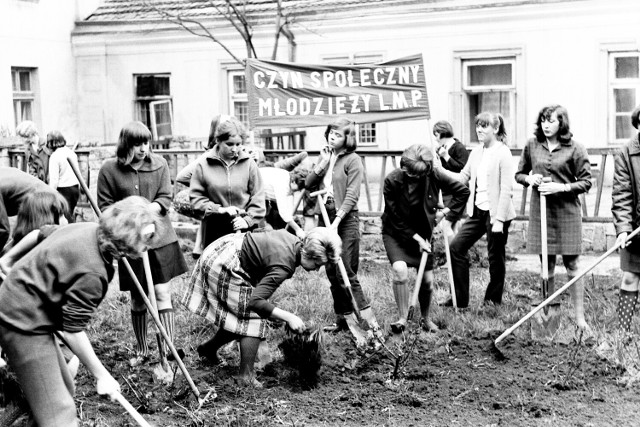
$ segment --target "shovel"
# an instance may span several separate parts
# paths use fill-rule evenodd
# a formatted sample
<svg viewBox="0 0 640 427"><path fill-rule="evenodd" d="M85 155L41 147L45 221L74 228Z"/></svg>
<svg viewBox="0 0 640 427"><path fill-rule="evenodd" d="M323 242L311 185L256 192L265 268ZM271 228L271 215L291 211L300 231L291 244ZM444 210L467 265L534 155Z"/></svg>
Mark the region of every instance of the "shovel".
<svg viewBox="0 0 640 427"><path fill-rule="evenodd" d="M367 341L366 337L367 333L359 326L359 322L363 320L358 306L353 296L350 283L342 258L340 257L338 261L338 267L341 274L346 291L350 298L354 311L351 315L344 316L350 331L355 338L357 347L362 347L366 346ZM319 204L324 222L327 227L331 224L322 196ZM328 191L325 189L310 194L311 197L321 196Z"/></svg>
<svg viewBox="0 0 640 427"><path fill-rule="evenodd" d="M159 331L157 331L156 336L158 344L158 348L160 361L153 369L153 374L156 379L166 384L171 384L174 378L174 374L168 363L164 349L164 347L161 335ZM158 316L157 304L154 285L149 261L148 252L145 251L142 257L145 275L151 307L155 312Z"/></svg>
<svg viewBox="0 0 640 427"><path fill-rule="evenodd" d="M553 338L560 326L558 308L558 304L554 303L544 308L543 312L538 312L534 320L531 324L531 331L532 339L536 339ZM547 219L546 196L540 194L540 214L541 222L540 226L541 234L541 270L541 287L542 299L546 300L549 295L548 257L547 232ZM551 180L546 177L545 180Z"/></svg>
<svg viewBox="0 0 640 427"><path fill-rule="evenodd" d="M411 298L406 320L406 324L408 321L413 319L414 315L415 308L418 304L418 299L424 273L426 268L426 264L428 259L429 252L422 251L422 253L414 288ZM421 244L425 242L420 236L414 236L414 239Z"/></svg>

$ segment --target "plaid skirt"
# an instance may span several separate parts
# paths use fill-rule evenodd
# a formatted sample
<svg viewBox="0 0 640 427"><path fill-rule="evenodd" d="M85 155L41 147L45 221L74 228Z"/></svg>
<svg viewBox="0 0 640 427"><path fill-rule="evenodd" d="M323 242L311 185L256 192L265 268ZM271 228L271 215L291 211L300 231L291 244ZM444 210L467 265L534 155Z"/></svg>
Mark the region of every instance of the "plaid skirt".
<svg viewBox="0 0 640 427"><path fill-rule="evenodd" d="M218 327L239 335L254 337L265 338L267 331L267 322L248 308L253 289L249 276L242 268L240 264L240 255L244 234L234 233L222 237L206 247L195 266L186 291L182 298L181 303L190 311L211 321Z"/></svg>
<svg viewBox="0 0 640 427"><path fill-rule="evenodd" d="M582 217L581 204L578 196L571 193L558 193L547 197L547 249L549 255L578 255L582 253ZM542 253L541 233L540 197L538 191L534 190L531 195L530 204L530 214L527 238L527 253L538 254Z"/></svg>

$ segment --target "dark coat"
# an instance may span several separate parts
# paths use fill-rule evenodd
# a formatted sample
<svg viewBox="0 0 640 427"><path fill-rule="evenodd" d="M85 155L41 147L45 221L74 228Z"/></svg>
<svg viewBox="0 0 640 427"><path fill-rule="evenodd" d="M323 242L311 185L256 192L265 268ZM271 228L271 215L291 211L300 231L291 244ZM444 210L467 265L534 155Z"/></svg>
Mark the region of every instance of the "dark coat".
<svg viewBox="0 0 640 427"><path fill-rule="evenodd" d="M639 226L638 222L640 217L638 213L639 206L638 201L638 196L640 188L640 148L639 134L637 134L615 154L614 172L612 194L612 211L616 233L617 235L623 232L629 233Z"/></svg>
<svg viewBox="0 0 640 427"><path fill-rule="evenodd" d="M442 166L446 169L450 171L458 173L463 169L467 162L469 157L469 152L463 144L459 140L455 139L455 141L447 151L450 157L448 161L441 159Z"/></svg>
<svg viewBox="0 0 640 427"><path fill-rule="evenodd" d="M406 192L407 180L406 174L400 169L395 169L385 179L384 186L385 208L382 216L383 232L395 235L403 241L412 241L412 237L416 233L426 240L430 242L432 232L435 227L436 213L438 207L439 195L440 190L446 191L453 196L448 207L450 211L445 217L452 222L457 221L463 213L469 194L469 190L466 186L455 179L437 169L425 177L425 181L423 201L423 209L428 221L422 229L414 229L407 220L409 213L402 210L398 201Z"/></svg>

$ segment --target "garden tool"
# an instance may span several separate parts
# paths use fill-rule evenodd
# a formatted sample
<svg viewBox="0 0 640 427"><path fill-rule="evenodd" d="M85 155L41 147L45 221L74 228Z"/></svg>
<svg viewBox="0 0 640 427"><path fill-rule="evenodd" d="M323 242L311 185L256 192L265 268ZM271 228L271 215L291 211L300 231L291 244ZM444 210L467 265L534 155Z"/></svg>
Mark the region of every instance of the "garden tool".
<svg viewBox="0 0 640 427"><path fill-rule="evenodd" d="M546 307L536 315L535 321L531 323L531 333L533 339L553 338L560 326L560 317L557 303L553 303ZM541 292L543 300L547 299L549 295L548 258L547 231L547 219L546 196L540 195L540 211L541 253L541 262L542 266L541 277ZM550 181L550 178L545 178L545 181Z"/></svg>
<svg viewBox="0 0 640 427"><path fill-rule="evenodd" d="M545 307L584 276L592 270L605 259L619 249L622 243L616 243L615 245L597 259L589 266L583 270L531 311L499 336L494 342L494 351L501 353L497 346L500 342L516 330L520 326L534 315ZM630 243L633 238L640 233L640 227L637 228L627 236L626 243Z"/></svg>
<svg viewBox="0 0 640 427"><path fill-rule="evenodd" d="M421 258L418 270L415 284L413 292L411 298L407 316L406 322L413 319L414 312L416 307L418 303L418 298L420 289L422 284L422 280L425 272L426 265L428 258L430 252L422 251ZM426 242L420 236L414 235L414 239L421 244Z"/></svg>
<svg viewBox="0 0 640 427"><path fill-rule="evenodd" d="M346 291L350 298L354 312L349 315L344 316L350 331L356 340L356 344L358 347L362 347L366 346L367 338L366 338L368 334L358 325L359 321L363 319L356 301L353 296L350 283L342 258L339 258L338 263L338 267L341 274ZM324 204L324 199L321 199L319 204L325 225L328 226L331 224L326 208ZM325 189L310 194L311 197L321 196L320 197L328 191ZM371 311L369 320L373 320L377 326L376 318L371 319L373 314ZM372 328L374 326L369 323Z"/></svg>
<svg viewBox="0 0 640 427"><path fill-rule="evenodd" d="M166 384L170 384L173 382L174 374L167 360L163 343L161 337L161 333L157 331L156 336L158 344L158 348L160 361L153 369L153 374L156 379ZM154 285L150 265L148 253L146 250L142 257L145 275L148 291L148 296L156 316L158 316L157 304Z"/></svg>
<svg viewBox="0 0 640 427"><path fill-rule="evenodd" d="M447 264L447 269L450 288L451 296L452 303L455 311L458 312L457 302L457 298L455 290L452 267L450 249L449 239L445 232L444 228L442 228L444 245L445 249L445 253ZM439 192L439 198L438 209L444 209L444 205L442 199L442 192Z"/></svg>
<svg viewBox="0 0 640 427"><path fill-rule="evenodd" d="M126 258L122 258L122 260L146 306L152 316L153 320L172 353L180 369L184 375L193 393L201 406L207 398L201 399L200 394L178 353L161 323L158 315L152 308L151 303L145 293L143 288L132 269L129 262ZM96 216L101 217L101 212L82 177L77 165L68 158L68 161L81 187L92 207Z"/></svg>
<svg viewBox="0 0 640 427"><path fill-rule="evenodd" d="M144 427L152 427L142 416L131 404L123 395L118 392L117 391L114 395L115 400L132 416L139 426Z"/></svg>

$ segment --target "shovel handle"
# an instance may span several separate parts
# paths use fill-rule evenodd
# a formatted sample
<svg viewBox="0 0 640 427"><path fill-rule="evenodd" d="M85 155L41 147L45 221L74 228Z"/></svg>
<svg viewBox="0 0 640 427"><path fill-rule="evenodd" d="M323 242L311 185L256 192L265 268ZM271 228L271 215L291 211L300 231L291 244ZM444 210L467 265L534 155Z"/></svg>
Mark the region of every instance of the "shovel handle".
<svg viewBox="0 0 640 427"><path fill-rule="evenodd" d="M413 314L418 303L419 292L422 284L422 278L423 278L429 253L423 251L421 257L415 284L411 298L410 304L407 316L407 321L413 318Z"/></svg>
<svg viewBox="0 0 640 427"><path fill-rule="evenodd" d="M548 298L548 258L547 235L547 219L546 196L539 194L540 202L540 214L541 246L541 264L542 292L543 298Z"/></svg>
<svg viewBox="0 0 640 427"><path fill-rule="evenodd" d="M494 342L496 345L539 311L545 307L551 302L585 275L592 270L620 247L621 243L616 243L615 245L602 255L593 263L588 267L577 275L539 305L532 310L515 324L502 333ZM630 242L640 231L640 226L627 236L626 243Z"/></svg>
<svg viewBox="0 0 640 427"><path fill-rule="evenodd" d="M146 427L152 427L121 393L117 392L113 394L114 399L127 411L138 424L139 426Z"/></svg>
<svg viewBox="0 0 640 427"><path fill-rule="evenodd" d="M148 252L149 251L145 251L142 256L143 264L145 275L148 291L148 296L152 307L156 314L158 314L157 302L154 283L152 275ZM167 362L166 357L162 343L161 335L158 330L156 335L158 343L158 349L161 363L164 370L166 371L168 366Z"/></svg>
<svg viewBox="0 0 640 427"><path fill-rule="evenodd" d="M122 257L122 261L130 275L138 291L151 315L153 320L162 336L167 343L177 363L185 377L190 387L196 398L199 398L200 394L185 366L175 348L171 342L166 331L162 325L157 314L153 309L149 298L146 296L143 288L132 269L128 259ZM78 166L71 159L67 159L73 171L93 209L96 216L101 217L101 212L98 206L90 192L80 173Z"/></svg>

